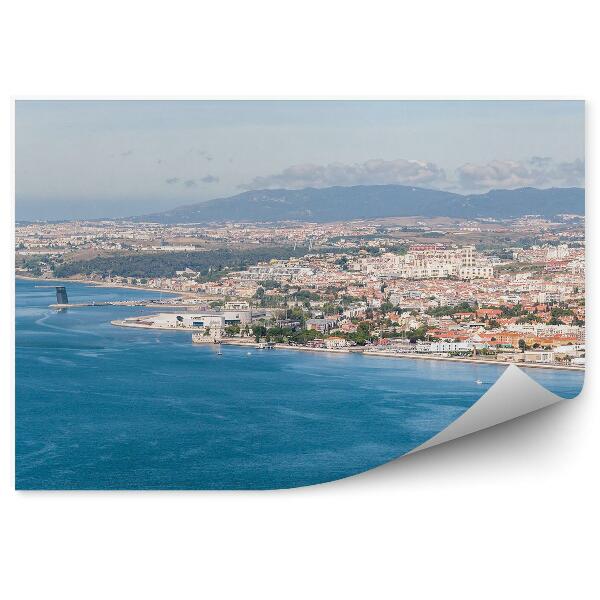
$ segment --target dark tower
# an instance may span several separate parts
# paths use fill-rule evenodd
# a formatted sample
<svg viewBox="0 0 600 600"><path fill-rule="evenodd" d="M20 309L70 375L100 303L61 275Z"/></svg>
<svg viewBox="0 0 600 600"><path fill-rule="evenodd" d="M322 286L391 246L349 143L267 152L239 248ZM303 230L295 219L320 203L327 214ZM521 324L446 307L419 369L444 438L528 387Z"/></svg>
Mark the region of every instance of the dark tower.
<svg viewBox="0 0 600 600"><path fill-rule="evenodd" d="M63 286L57 286L56 289L56 294L57 304L68 304L68 298L66 290L67 289Z"/></svg>

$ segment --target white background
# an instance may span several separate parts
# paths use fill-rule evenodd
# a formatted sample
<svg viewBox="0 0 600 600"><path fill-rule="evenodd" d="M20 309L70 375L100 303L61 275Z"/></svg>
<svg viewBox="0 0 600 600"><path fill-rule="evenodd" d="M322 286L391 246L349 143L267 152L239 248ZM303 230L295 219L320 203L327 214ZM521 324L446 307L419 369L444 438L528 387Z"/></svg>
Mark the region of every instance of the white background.
<svg viewBox="0 0 600 600"><path fill-rule="evenodd" d="M588 101L587 201L589 237L589 300L593 308L598 289L598 211L595 205L595 143L598 138L598 23L587 2L464 1L436 2L312 2L189 2L173 1L31 2L19 0L0 16L2 201L2 381L0 505L0 590L5 598L407 598L597 598L600 426L596 346L590 347L586 389L582 398L341 482L299 490L262 493L15 493L14 486L12 181L11 176L11 96L258 97L477 98L582 98ZM598 340L598 317L588 309L588 339Z"/></svg>

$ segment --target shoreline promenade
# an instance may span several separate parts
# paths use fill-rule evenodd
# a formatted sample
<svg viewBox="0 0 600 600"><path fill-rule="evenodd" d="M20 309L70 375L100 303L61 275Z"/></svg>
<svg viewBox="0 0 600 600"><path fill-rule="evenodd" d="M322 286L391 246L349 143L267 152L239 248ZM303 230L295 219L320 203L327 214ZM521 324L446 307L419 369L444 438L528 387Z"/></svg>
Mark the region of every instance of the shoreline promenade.
<svg viewBox="0 0 600 600"><path fill-rule="evenodd" d="M398 353L374 350L365 350L358 347L337 349L333 348L318 348L280 343L276 343L273 348L288 350L312 352L321 352L337 354L360 354L364 356L371 356L387 358L427 360L506 366L513 364L525 368L536 368L577 371L585 371L585 367L577 366L536 363L529 363L509 361L500 361L488 359L435 356L413 353ZM161 331L172 331L194 333L190 328L161 327L123 320L113 320L110 324L121 327ZM220 345L233 345L249 347L255 347L258 343L253 339L229 338L221 338Z"/></svg>

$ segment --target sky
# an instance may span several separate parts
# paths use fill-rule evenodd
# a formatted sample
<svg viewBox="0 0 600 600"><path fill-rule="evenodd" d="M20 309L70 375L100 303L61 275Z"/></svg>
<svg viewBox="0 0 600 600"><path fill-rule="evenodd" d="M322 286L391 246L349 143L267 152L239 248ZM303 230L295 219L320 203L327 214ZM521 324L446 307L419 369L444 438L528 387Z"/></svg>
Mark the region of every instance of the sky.
<svg viewBox="0 0 600 600"><path fill-rule="evenodd" d="M345 185L397 183L464 193L480 193L491 189L525 187L567 187L584 185L585 107L583 101L263 101L17 100L15 111L15 164L16 216L17 220L100 218L139 215L235 194L252 189L321 187Z"/></svg>

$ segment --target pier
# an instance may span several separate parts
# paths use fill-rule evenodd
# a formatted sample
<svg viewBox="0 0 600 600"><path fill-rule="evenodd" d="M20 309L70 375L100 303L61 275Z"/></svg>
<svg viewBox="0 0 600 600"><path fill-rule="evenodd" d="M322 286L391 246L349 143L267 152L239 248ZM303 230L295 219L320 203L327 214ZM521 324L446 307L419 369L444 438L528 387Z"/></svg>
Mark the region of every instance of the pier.
<svg viewBox="0 0 600 600"><path fill-rule="evenodd" d="M120 307L159 307L167 309L198 309L198 303L180 303L182 302L148 299L150 300L131 300L90 302L74 303L54 303L49 305L49 308L56 309L63 309L89 307L122 306Z"/></svg>
<svg viewBox="0 0 600 600"><path fill-rule="evenodd" d="M128 307L143 306L152 306L158 304L149 300L143 301L105 301L81 303L58 303L50 304L49 307L55 309L77 308L86 307L117 306L124 306ZM172 305L179 307L182 305Z"/></svg>

